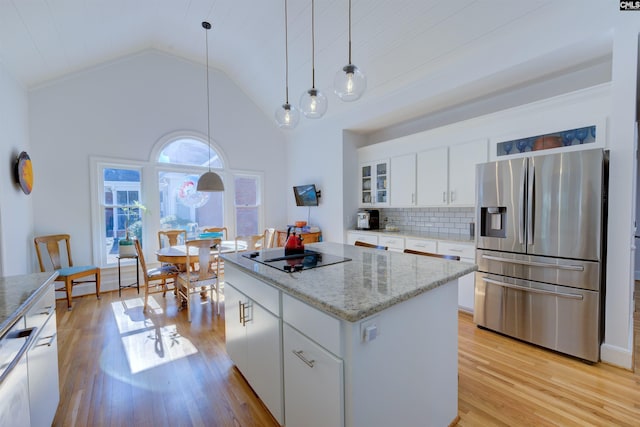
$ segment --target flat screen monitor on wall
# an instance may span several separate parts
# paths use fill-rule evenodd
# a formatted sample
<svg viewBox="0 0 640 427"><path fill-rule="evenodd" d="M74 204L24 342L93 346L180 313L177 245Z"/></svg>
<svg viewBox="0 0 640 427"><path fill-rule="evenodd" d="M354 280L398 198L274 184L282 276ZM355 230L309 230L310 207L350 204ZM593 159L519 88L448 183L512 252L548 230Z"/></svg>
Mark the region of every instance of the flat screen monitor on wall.
<svg viewBox="0 0 640 427"><path fill-rule="evenodd" d="M298 206L318 206L318 195L314 183L309 185L294 186L293 188L297 207Z"/></svg>

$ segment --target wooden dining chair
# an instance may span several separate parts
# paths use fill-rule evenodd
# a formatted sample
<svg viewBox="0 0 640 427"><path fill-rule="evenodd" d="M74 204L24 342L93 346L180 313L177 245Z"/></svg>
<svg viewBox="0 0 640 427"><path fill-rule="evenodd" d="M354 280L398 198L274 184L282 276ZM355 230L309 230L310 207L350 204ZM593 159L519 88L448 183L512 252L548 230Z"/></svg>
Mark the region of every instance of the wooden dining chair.
<svg viewBox="0 0 640 427"><path fill-rule="evenodd" d="M254 251L259 250L263 247L265 235L260 233L259 235L255 235L237 236L235 239L235 252Z"/></svg>
<svg viewBox="0 0 640 427"><path fill-rule="evenodd" d="M273 248L275 235L275 228L266 228L264 232L264 248Z"/></svg>
<svg viewBox="0 0 640 427"><path fill-rule="evenodd" d="M201 229L201 233L210 233L219 232L223 233L222 237L220 238L223 240L227 240L227 235L228 235L226 227L204 227Z"/></svg>
<svg viewBox="0 0 640 427"><path fill-rule="evenodd" d="M210 294L210 300L214 307L214 312L220 315L219 301L220 289L220 271L219 267L220 263L220 257L221 239L197 239L197 240L186 241L187 265L197 265L197 268L190 268L186 271L179 274L176 281L179 306L182 307L186 306L187 310L188 321L191 322L191 295L198 292L205 298L207 290ZM217 255L212 252L214 245L217 249ZM216 296L215 303L213 299L213 294L214 290Z"/></svg>
<svg viewBox="0 0 640 427"><path fill-rule="evenodd" d="M58 274L55 281L64 282L64 287L56 288L55 291L65 291L68 305L68 310L72 310L72 294L73 286L85 283L95 283L97 299L100 299L100 268L93 265L74 266L72 259L70 245L70 234L57 234L55 235L39 236L34 238L34 242L39 265L41 272L47 271L47 267L43 261L43 254L48 254L51 266ZM63 266L61 254L61 246L65 248L67 260L66 266Z"/></svg>
<svg viewBox="0 0 640 427"><path fill-rule="evenodd" d="M170 246L175 246L180 245L185 243L187 239L187 235L186 230L182 229L170 229L158 231L158 236L159 248Z"/></svg>
<svg viewBox="0 0 640 427"><path fill-rule="evenodd" d="M437 254L437 253L426 252L408 249L404 249L404 253L419 255L425 256L436 257L451 260L460 261L460 256L454 255Z"/></svg>
<svg viewBox="0 0 640 427"><path fill-rule="evenodd" d="M151 293L155 293L160 291L151 292L150 287L160 285L162 288L163 297L165 297L168 289L168 284L175 284L179 271L175 265L169 264L164 264L157 268L148 269L145 260L140 241L138 239L134 239L135 248L137 253L140 267L142 269L144 281L144 300L143 311L146 311L148 304L148 298Z"/></svg>
<svg viewBox="0 0 640 427"><path fill-rule="evenodd" d="M388 248L388 247L380 245L373 244L361 241L355 241L354 244L356 246L385 250L389 249Z"/></svg>

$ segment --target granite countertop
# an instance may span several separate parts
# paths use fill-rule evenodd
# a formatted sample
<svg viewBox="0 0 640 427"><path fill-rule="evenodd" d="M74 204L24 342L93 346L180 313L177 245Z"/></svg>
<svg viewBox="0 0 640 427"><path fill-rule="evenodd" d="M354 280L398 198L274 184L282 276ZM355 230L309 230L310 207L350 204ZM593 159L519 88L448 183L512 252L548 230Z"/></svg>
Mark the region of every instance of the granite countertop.
<svg viewBox="0 0 640 427"><path fill-rule="evenodd" d="M238 267L245 272L323 311L341 319L352 322L357 321L477 270L477 265L469 263L360 247L329 242L307 244L304 248L349 258L351 261L305 270L301 272L288 273L243 257L242 253L221 255L225 261Z"/></svg>
<svg viewBox="0 0 640 427"><path fill-rule="evenodd" d="M0 337L4 335L15 323L30 307L32 303L40 297L41 293L45 291L47 285L57 277L58 272L46 272L4 277L0 277Z"/></svg>
<svg viewBox="0 0 640 427"><path fill-rule="evenodd" d="M475 244L475 238L465 234L443 233L408 231L388 231L384 229L370 230L351 229L347 231L363 233L369 233L379 235L403 237L404 238L414 238L453 242Z"/></svg>

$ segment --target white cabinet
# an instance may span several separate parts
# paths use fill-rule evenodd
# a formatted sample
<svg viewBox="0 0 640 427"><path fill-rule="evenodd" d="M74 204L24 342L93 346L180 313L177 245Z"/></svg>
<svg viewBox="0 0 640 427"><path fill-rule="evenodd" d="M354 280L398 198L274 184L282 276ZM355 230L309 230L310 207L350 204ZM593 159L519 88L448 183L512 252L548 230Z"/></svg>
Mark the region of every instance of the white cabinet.
<svg viewBox="0 0 640 427"><path fill-rule="evenodd" d="M360 204L363 206L388 206L389 160L380 160L382 161L371 162L360 165L360 189L361 195Z"/></svg>
<svg viewBox="0 0 640 427"><path fill-rule="evenodd" d="M471 206L475 204L475 177L476 165L488 161L487 141L472 141L463 144L451 145L449 148L449 205L456 205Z"/></svg>
<svg viewBox="0 0 640 427"><path fill-rule="evenodd" d="M27 358L29 382L29 395L31 427L38 427L51 426L58 406L59 400L58 356L55 296L53 285L49 285L49 289L34 305L27 313L25 317L27 327L36 327L36 336L31 347L27 352Z"/></svg>
<svg viewBox="0 0 640 427"><path fill-rule="evenodd" d="M390 165L391 176L390 183L390 192L389 197L391 206L396 207L408 207L415 206L417 197L416 192L416 154L413 153L391 158Z"/></svg>
<svg viewBox="0 0 640 427"><path fill-rule="evenodd" d="M474 309L475 276L474 272L458 278L458 304L461 309L472 313ZM438 253L446 255L455 255L460 256L460 260L466 262L475 263L475 248L473 245L449 242L438 242Z"/></svg>
<svg viewBox="0 0 640 427"><path fill-rule="evenodd" d="M435 240L420 239L410 238L405 238L405 245L406 249L414 250L424 252L437 253L437 241Z"/></svg>
<svg viewBox="0 0 640 427"><path fill-rule="evenodd" d="M378 238L376 235L368 233L362 233L350 231L347 234L347 243L351 245L355 244L356 241L359 241L376 245L378 245Z"/></svg>
<svg viewBox="0 0 640 427"><path fill-rule="evenodd" d="M448 190L447 184L448 164L448 147L440 147L417 153L417 204L420 206L439 206L446 205L448 200L447 196Z"/></svg>
<svg viewBox="0 0 640 427"><path fill-rule="evenodd" d="M283 424L283 400L281 338L281 321L279 317L279 309L273 313L239 290L235 286L252 293L255 284L260 285L256 290L260 302L269 307L275 303L279 308L279 298L278 291L228 265L225 268L225 319L227 352L234 363L278 422Z"/></svg>
<svg viewBox="0 0 640 427"><path fill-rule="evenodd" d="M286 423L287 427L320 427L331 426L340 427L344 425L343 404L344 400L343 391L343 361L307 338L285 323L283 327L284 343L284 370Z"/></svg>
<svg viewBox="0 0 640 427"><path fill-rule="evenodd" d="M472 206L475 202L475 165L488 161L487 141L471 141L465 143L436 148L417 153L417 206Z"/></svg>
<svg viewBox="0 0 640 427"><path fill-rule="evenodd" d="M383 235L378 238L378 245L387 247L389 251L390 250L398 252L402 252L405 246L405 242L404 237Z"/></svg>

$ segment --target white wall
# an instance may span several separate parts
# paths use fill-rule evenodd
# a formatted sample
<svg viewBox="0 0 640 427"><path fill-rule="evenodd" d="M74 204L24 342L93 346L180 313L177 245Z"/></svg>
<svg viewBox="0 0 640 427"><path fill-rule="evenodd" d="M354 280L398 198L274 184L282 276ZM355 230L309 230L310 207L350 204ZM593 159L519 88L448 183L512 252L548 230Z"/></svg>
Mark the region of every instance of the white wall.
<svg viewBox="0 0 640 427"><path fill-rule="evenodd" d="M30 111L29 115L33 157L36 170L38 192L34 196L34 231L38 234L66 232L72 235L72 249L75 264L91 263L92 234L89 171L90 157L117 158L148 162L153 145L167 134L181 130L207 135L205 73L203 66L152 49L55 81L32 90L29 96ZM211 137L222 149L230 169L264 171L265 181L265 223L271 227L286 223L285 170L285 139L270 118L265 116L227 76L216 70L211 72ZM147 206L151 212L158 212L158 206Z"/></svg>
<svg viewBox="0 0 640 427"><path fill-rule="evenodd" d="M0 183L0 275L6 276L29 273L33 256L32 207L32 199L41 191L45 178L39 172L38 168L42 162L34 161L34 187L31 195L25 195L15 181L14 176L14 168L16 159L20 152L25 151L33 158L33 154L29 141L27 92L8 72L0 59L0 162L1 166Z"/></svg>

